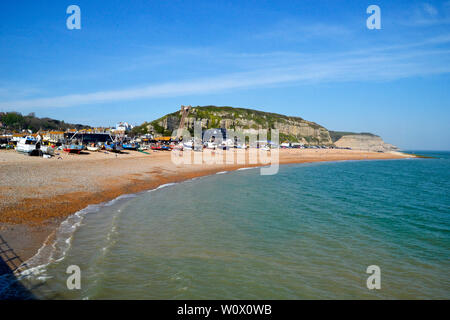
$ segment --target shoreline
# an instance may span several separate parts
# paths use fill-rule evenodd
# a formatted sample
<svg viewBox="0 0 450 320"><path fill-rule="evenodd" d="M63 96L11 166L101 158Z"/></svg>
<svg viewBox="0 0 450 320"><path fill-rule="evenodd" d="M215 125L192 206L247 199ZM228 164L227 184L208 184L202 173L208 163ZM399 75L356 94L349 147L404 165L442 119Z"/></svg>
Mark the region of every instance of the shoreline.
<svg viewBox="0 0 450 320"><path fill-rule="evenodd" d="M153 190L165 184L182 182L195 178L212 175L222 172L231 172L242 168L263 167L269 165L260 163L256 164L246 164L178 165L172 164L169 152L153 152L149 155L137 153L115 156L98 153L92 155L95 159L83 156L67 156L63 161L24 158L19 160L25 168L34 171L35 179L27 179L28 170L23 170L15 183L8 184L8 178L0 187L1 192L0 199L0 233L21 259L25 261L33 257L46 241L51 241L52 236L65 219L90 205L105 203L126 194L134 194L148 190ZM388 160L414 158L416 156L402 153L380 153L350 150L280 150L279 165L319 162L379 160ZM0 154L0 177L13 174L11 167L16 163L2 159L4 152ZM74 170L78 178L74 178L72 182L64 173L71 175ZM26 188L20 182L25 175L25 181L33 182ZM8 195L15 193L17 197L5 201ZM89 178L86 180L79 176L80 172ZM52 179L46 179L48 173ZM38 182L47 182L44 186ZM54 165L47 167L51 161ZM16 173L22 169L20 165Z"/></svg>

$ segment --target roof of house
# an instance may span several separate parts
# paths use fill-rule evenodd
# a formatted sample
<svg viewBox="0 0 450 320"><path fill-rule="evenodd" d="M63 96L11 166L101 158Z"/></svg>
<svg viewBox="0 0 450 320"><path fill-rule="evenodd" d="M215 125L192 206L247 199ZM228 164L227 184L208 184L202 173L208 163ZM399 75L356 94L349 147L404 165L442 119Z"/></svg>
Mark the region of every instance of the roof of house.
<svg viewBox="0 0 450 320"><path fill-rule="evenodd" d="M164 136L166 137L155 137L154 140L161 141L170 141L172 137L168 136Z"/></svg>

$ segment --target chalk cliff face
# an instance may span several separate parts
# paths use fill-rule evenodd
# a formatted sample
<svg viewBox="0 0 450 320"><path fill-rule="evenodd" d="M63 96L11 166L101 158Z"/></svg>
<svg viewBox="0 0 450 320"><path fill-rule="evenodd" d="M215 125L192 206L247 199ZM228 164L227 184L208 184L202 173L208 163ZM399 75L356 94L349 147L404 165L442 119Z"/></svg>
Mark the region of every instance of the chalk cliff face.
<svg viewBox="0 0 450 320"><path fill-rule="evenodd" d="M351 134L347 135L344 135L333 143L338 147L355 149L356 150L364 150L378 152L384 152L395 151L399 149L397 147L390 144L384 142L381 137L371 134Z"/></svg>
<svg viewBox="0 0 450 320"><path fill-rule="evenodd" d="M218 128L222 128L240 131L247 133L260 129L278 129L280 134L280 141L288 140L292 142L299 142L314 145L332 145L332 141L329 133L327 129L313 122L308 121L298 117L291 117L273 113L269 113L255 110L239 108L208 106L204 107L193 107L185 121L185 128L191 131L193 130L195 121L201 121L202 129ZM180 112L174 112L154 121L150 123L149 130L161 134L171 134L173 130L178 128L181 117Z"/></svg>

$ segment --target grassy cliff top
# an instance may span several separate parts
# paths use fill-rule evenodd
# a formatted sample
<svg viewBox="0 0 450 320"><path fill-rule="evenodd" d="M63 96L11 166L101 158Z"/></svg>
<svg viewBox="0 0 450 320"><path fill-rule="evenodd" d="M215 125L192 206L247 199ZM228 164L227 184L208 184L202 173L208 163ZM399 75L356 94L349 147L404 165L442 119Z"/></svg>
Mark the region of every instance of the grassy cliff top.
<svg viewBox="0 0 450 320"><path fill-rule="evenodd" d="M198 118L208 118L216 114L220 114L224 119L233 118L263 118L267 121L273 120L277 120L281 119L295 121L303 121L304 119L297 117L283 115L275 113L266 112L252 109L242 108L238 108L227 106L200 106L192 107L189 116L195 115ZM175 116L180 117L180 111L176 111L156 120L157 121L169 116Z"/></svg>

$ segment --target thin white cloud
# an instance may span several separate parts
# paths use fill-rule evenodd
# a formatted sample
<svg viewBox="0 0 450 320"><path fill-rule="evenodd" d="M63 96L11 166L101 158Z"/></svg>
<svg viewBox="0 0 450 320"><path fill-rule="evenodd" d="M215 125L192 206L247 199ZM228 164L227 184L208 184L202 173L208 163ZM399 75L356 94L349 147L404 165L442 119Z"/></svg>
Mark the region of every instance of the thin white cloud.
<svg viewBox="0 0 450 320"><path fill-rule="evenodd" d="M74 94L53 97L7 101L0 102L0 108L7 108L17 110L51 107L67 107L110 102L173 96L180 96L206 94L238 89L257 88L271 86L309 84L313 83L352 81L383 81L407 77L446 73L450 72L450 62L445 66L432 63L431 55L449 57L449 50L422 50L413 52L367 55L347 58L343 57L333 60L331 56L304 63L296 61L290 66L284 65L278 68L261 69L249 72L243 72L208 78L194 79L189 81L171 82L159 84L151 84L139 87L120 90L100 91L90 93Z"/></svg>
<svg viewBox="0 0 450 320"><path fill-rule="evenodd" d="M271 26L263 32L254 35L254 38L259 39L272 39L294 42L299 42L314 39L333 38L347 36L351 34L351 30L339 24L311 23L307 23L304 21L300 21L293 19L285 19Z"/></svg>
<svg viewBox="0 0 450 320"><path fill-rule="evenodd" d="M51 107L69 107L74 106L141 99L208 94L232 90L256 88L272 86L307 84L325 82L358 81L379 81L390 80L407 77L441 74L450 72L450 49L445 49L450 41L450 34L444 34L417 42L380 46L344 52L314 54L292 52L240 53L219 52L212 49L206 51L197 49L189 50L190 54L205 57L213 56L220 63L227 60L242 66L241 71L231 74L224 74L214 77L201 77L183 81L170 81L163 83L151 83L140 86L117 90L105 90L87 93L78 93L42 98L42 92L39 97L32 98L32 90L24 89L14 91L26 93L26 95L10 95L8 100L8 88L0 88L0 109L24 110ZM172 53L176 59L177 50L172 50ZM440 49L437 45L447 45ZM182 54L183 50L178 50L178 54Z"/></svg>
<svg viewBox="0 0 450 320"><path fill-rule="evenodd" d="M40 89L33 87L21 87L17 85L4 84L4 85L0 87L0 100L4 100L12 96L17 98L21 98L21 99L34 96L42 92Z"/></svg>
<svg viewBox="0 0 450 320"><path fill-rule="evenodd" d="M419 27L424 27L450 24L449 7L450 9L448 2L441 4L438 9L436 6L429 3L424 3L420 5L416 5L407 12L412 12L407 16L408 20L402 20L401 24L408 26Z"/></svg>
<svg viewBox="0 0 450 320"><path fill-rule="evenodd" d="M438 14L438 10L432 5L428 3L424 3L423 6L424 11L429 15L432 16L436 16Z"/></svg>

